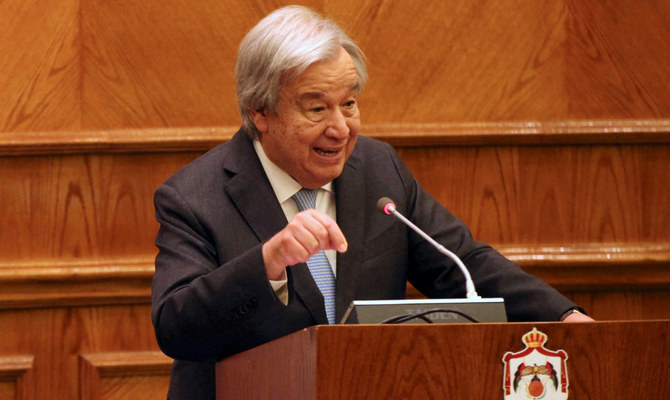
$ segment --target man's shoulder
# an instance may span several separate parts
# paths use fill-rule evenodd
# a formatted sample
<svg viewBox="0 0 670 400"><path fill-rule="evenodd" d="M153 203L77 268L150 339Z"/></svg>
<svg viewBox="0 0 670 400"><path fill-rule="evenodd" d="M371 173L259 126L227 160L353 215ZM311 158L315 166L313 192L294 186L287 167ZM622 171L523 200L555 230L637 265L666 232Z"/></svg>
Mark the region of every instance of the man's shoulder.
<svg viewBox="0 0 670 400"><path fill-rule="evenodd" d="M359 135L357 139L356 148L359 151L382 151L389 146L388 144L380 140L365 136Z"/></svg>
<svg viewBox="0 0 670 400"><path fill-rule="evenodd" d="M241 155L240 149L245 146L244 140L249 140L240 135L247 135L241 129L229 141L219 144L182 167L169 178L164 183L176 187L180 187L187 186L195 188L208 186L208 183L219 182L225 177L225 171L227 166L234 166L240 163ZM253 152L251 145L249 145L252 152Z"/></svg>
<svg viewBox="0 0 670 400"><path fill-rule="evenodd" d="M387 157L394 152L393 148L388 143L372 138L360 135L359 134L353 154L355 156L366 160L377 157Z"/></svg>
<svg viewBox="0 0 670 400"><path fill-rule="evenodd" d="M352 154L352 163L358 163L363 166L374 169L388 165L387 163L395 163L399 160L393 147L387 143L373 138L363 136L359 136L356 145L354 152Z"/></svg>

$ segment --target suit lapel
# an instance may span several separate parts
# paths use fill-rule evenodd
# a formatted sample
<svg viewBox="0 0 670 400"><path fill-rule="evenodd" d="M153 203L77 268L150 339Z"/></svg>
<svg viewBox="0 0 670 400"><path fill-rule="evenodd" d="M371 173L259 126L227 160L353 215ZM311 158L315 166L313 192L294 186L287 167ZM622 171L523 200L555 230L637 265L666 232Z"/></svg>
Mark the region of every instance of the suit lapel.
<svg viewBox="0 0 670 400"><path fill-rule="evenodd" d="M337 222L348 242L348 250L344 253L338 253L337 257L336 304L336 322L340 320L350 303L355 299L357 282L360 271L360 266L363 254L364 238L365 203L365 190L360 169L360 160L354 152L346 164L341 175L334 182L336 202Z"/></svg>
<svg viewBox="0 0 670 400"><path fill-rule="evenodd" d="M231 151L224 160L224 169L233 175L225 186L225 190L236 207L249 226L261 242L266 241L288 224L280 206L259 160L253 148L251 141L244 132L240 131L231 140Z"/></svg>
<svg viewBox="0 0 670 400"><path fill-rule="evenodd" d="M326 315L324 297L315 282L310 272L306 263L299 263L288 268L289 278L292 284L296 294L315 319L318 324L328 324L327 313Z"/></svg>
<svg viewBox="0 0 670 400"><path fill-rule="evenodd" d="M227 193L260 242L265 242L286 226L287 220L257 156L251 141L244 132L239 131L231 141L231 153L224 161L224 169L233 175L225 187ZM323 297L305 263L300 263L288 268L289 280L298 297L319 324L328 324Z"/></svg>

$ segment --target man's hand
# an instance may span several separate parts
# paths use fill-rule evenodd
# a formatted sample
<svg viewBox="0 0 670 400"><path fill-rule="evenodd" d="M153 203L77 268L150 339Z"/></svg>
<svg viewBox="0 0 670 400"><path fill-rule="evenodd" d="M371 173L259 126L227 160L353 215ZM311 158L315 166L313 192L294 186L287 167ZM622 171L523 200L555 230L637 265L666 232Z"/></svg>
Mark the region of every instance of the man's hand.
<svg viewBox="0 0 670 400"><path fill-rule="evenodd" d="M262 252L269 280L277 280L283 276L285 267L306 261L314 254L322 250L333 249L344 253L348 246L346 239L336 222L328 215L313 209L309 209L299 213L290 221L288 225L269 240L262 247Z"/></svg>

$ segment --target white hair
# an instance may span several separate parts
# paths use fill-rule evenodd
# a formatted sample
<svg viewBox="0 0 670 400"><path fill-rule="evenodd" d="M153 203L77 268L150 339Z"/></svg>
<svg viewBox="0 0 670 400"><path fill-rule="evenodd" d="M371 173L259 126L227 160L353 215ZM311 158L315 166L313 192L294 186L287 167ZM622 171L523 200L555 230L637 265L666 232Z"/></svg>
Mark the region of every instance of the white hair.
<svg viewBox="0 0 670 400"><path fill-rule="evenodd" d="M279 95L282 86L287 80L299 76L308 67L315 62L328 60L337 56L342 47L352 57L359 79L359 91L363 88L367 79L367 73L363 53L350 37L332 21L304 6L288 6L276 10L268 15L249 31L240 44L236 66L237 96L244 127L252 137L258 137L259 133L250 115L250 111L268 111L276 114Z"/></svg>

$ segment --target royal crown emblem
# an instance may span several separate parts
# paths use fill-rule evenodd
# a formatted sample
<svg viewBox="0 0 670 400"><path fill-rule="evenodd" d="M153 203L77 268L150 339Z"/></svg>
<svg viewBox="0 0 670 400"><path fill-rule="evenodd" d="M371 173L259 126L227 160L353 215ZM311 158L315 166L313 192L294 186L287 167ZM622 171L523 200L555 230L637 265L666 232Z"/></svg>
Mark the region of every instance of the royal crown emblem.
<svg viewBox="0 0 670 400"><path fill-rule="evenodd" d="M567 353L563 350L552 351L544 347L548 339L547 335L533 328L533 330L523 335L522 340L527 347L518 353L508 352L503 356L504 369L503 388L504 400L563 400L568 398L568 377L566 365Z"/></svg>

